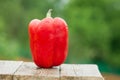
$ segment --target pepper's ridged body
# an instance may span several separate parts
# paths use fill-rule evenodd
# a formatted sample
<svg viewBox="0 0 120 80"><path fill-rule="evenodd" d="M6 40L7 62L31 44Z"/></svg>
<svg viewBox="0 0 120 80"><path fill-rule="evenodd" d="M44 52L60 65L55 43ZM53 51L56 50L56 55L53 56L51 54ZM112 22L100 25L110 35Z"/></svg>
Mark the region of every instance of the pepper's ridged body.
<svg viewBox="0 0 120 80"><path fill-rule="evenodd" d="M63 63L65 60L67 56L68 52L68 29L67 25L64 20L58 17L54 18L48 17L40 21L41 20L36 19L32 20L29 24L29 30L28 28L29 32L30 42L30 47L33 58L34 61L37 66L40 67L49 68L53 66L57 66Z"/></svg>

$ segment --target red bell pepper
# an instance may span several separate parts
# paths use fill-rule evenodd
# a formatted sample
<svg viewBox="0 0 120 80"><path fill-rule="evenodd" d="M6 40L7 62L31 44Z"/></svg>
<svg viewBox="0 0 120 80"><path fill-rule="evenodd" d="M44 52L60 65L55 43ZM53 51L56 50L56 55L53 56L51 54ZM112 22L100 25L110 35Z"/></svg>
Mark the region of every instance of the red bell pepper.
<svg viewBox="0 0 120 80"><path fill-rule="evenodd" d="M67 56L68 52L68 28L66 23L63 19L58 17L54 18L51 17L51 9L50 9L47 14L47 17L41 20L35 19L32 20L29 24L28 30L29 34L30 43L30 47L33 59L35 63L38 67L49 68L55 66L57 66L63 63L65 60Z"/></svg>

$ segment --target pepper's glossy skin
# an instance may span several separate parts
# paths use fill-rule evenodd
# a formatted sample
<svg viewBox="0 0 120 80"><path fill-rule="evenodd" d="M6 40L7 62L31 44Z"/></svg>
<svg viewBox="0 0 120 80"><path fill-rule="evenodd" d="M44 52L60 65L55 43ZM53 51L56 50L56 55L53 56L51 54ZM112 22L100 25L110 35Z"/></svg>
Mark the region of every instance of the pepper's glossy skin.
<svg viewBox="0 0 120 80"><path fill-rule="evenodd" d="M33 59L35 63L38 67L49 68L55 66L57 66L63 63L65 60L67 56L68 52L68 28L66 22L62 19L58 17L54 18L50 17L46 17L48 18L45 18L41 20L36 19L32 20L29 24L28 32L29 32L30 43L30 47Z"/></svg>

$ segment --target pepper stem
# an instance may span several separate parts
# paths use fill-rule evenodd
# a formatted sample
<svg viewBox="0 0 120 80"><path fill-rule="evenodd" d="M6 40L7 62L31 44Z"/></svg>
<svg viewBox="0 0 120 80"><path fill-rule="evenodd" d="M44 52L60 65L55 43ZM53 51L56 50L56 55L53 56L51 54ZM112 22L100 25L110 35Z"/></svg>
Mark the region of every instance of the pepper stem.
<svg viewBox="0 0 120 80"><path fill-rule="evenodd" d="M46 17L51 17L51 13L52 9L49 9L46 15Z"/></svg>

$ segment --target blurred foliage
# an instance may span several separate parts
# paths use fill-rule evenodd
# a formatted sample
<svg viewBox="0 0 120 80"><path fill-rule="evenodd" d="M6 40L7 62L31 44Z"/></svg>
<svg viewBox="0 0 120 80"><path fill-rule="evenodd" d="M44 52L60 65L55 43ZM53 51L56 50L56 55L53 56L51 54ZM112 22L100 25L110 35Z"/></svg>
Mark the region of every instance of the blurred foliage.
<svg viewBox="0 0 120 80"><path fill-rule="evenodd" d="M25 58L26 59L31 60L31 56L29 46L28 30L27 32L29 22L33 19L36 18L41 19L45 17L48 10L48 9L52 8L53 10L52 17L58 16L64 18L68 24L69 28L69 54L66 63L95 63L99 65L100 65L101 71L103 71L110 72L110 71L114 72L114 71L119 73L120 71L120 60L119 62L120 56L120 5L120 0L68 0L43 0L45 1L39 0L0 0L0 8L1 6L0 13L0 59L9 59L20 60ZM114 70L112 69L115 68Z"/></svg>

